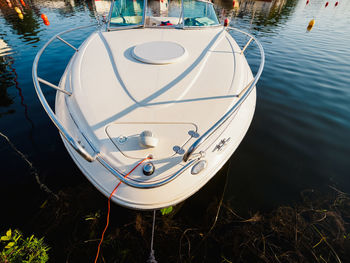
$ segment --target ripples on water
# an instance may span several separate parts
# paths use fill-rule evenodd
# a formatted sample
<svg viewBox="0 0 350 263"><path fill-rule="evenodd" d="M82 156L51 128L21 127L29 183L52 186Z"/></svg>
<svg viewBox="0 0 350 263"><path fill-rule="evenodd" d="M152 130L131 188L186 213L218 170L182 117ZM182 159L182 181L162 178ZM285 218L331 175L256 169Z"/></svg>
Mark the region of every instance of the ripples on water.
<svg viewBox="0 0 350 263"><path fill-rule="evenodd" d="M268 201L278 203L282 200L291 200L301 189L309 187L324 187L329 184L337 184L346 191L350 190L348 176L350 169L348 158L350 151L349 118L350 105L350 50L349 45L350 31L346 29L350 18L350 6L348 1L342 1L338 7L331 6L324 8L325 1L310 1L310 5L305 5L306 1L279 1L283 5L273 7L273 3L262 3L271 7L267 13L254 15L253 11L233 19L234 26L241 26L258 36L265 49L266 55L266 66L258 88L258 101L256 113L251 129L236 155L238 170L246 174L243 178L238 174L232 193L239 203L247 199L258 202L258 206ZM306 26L313 17L317 21L311 32L306 32ZM243 165L239 165L240 155L244 155ZM237 191L242 193L241 197L236 196ZM242 179L245 185L242 190ZM246 185L250 191L246 192Z"/></svg>
<svg viewBox="0 0 350 263"><path fill-rule="evenodd" d="M231 17L231 25L252 33L262 42L266 53L266 65L258 87L258 97L256 113L251 127L240 147L231 159L231 170L228 196L237 207L248 207L252 209L260 209L295 200L300 190L307 188L321 188L333 183L350 193L350 183L347 177L350 170L350 119L350 52L349 48L350 34L350 1L339 1L339 7L334 7L332 1L326 9L322 0L311 0L309 5L305 5L305 1L277 0L272 2L254 1L241 1L239 7L232 8L232 1L215 1L220 17ZM85 180L68 156L56 131L45 114L36 96L31 77L32 62L40 47L53 35L70 27L95 23L92 2L76 1L34 1L28 1L22 21L17 14L5 1L0 1L0 131L6 134L34 161L45 181L55 190L78 184ZM27 200L29 205L34 200L40 200L41 196L26 167L1 139L0 144L0 157L2 161L1 190L4 199L20 188L24 195L31 195ZM40 76L57 83L72 52L63 43L56 43L41 59ZM191 200L198 204L206 198L204 192L216 188L215 180ZM72 34L66 37L77 47L89 32L78 35ZM247 51L247 56L257 70L257 49L250 47ZM44 12L49 18L51 25L46 27L39 16ZM311 32L306 31L307 24L313 17L317 22ZM53 104L55 92L47 89L48 99ZM24 202L19 197L12 202ZM245 39L239 39L240 44L244 44ZM13 203L9 203L8 208L12 207Z"/></svg>

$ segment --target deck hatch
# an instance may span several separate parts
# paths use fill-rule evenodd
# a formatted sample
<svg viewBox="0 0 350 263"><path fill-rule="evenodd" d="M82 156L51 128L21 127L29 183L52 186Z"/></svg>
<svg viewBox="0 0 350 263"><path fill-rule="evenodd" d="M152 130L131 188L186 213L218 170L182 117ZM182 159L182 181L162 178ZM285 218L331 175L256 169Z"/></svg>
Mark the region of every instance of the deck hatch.
<svg viewBox="0 0 350 263"><path fill-rule="evenodd" d="M149 64L156 64L160 65L165 64L170 64L178 62L186 58L187 56L187 52L185 48L181 45L177 43L169 41L151 41L153 42L148 42L135 46L132 51L132 56L136 59L142 62Z"/></svg>
<svg viewBox="0 0 350 263"><path fill-rule="evenodd" d="M184 146L192 137L188 134L190 130L197 131L196 125L189 123L114 123L107 126L106 133L113 143L124 156L131 158L144 158L147 156L152 155L154 159L161 159L168 158L176 154L173 148L177 145ZM149 130L160 140L155 148L145 148L140 145L139 141L140 135L145 130Z"/></svg>

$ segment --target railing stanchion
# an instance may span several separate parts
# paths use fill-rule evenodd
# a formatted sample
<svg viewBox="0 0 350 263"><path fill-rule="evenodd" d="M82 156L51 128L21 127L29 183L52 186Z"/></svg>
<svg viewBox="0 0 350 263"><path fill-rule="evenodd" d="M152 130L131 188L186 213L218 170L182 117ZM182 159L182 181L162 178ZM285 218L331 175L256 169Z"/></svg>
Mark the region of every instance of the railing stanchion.
<svg viewBox="0 0 350 263"><path fill-rule="evenodd" d="M253 39L253 37L251 37L244 47L241 52L242 55L246 49L249 45Z"/></svg>
<svg viewBox="0 0 350 263"><path fill-rule="evenodd" d="M70 96L73 94L69 92L63 89L62 89L59 87L45 80L40 78L41 77L38 77L38 81L48 86L57 90L66 94Z"/></svg>
<svg viewBox="0 0 350 263"><path fill-rule="evenodd" d="M62 38L58 35L55 37L70 47L76 51L78 51L78 49Z"/></svg>

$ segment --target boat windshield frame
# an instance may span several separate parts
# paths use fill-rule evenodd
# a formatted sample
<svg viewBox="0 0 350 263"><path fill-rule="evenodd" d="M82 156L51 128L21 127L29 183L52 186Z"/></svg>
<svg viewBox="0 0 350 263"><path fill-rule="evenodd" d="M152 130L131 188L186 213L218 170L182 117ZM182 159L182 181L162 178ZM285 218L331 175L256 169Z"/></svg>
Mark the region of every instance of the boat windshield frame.
<svg viewBox="0 0 350 263"><path fill-rule="evenodd" d="M112 0L111 5L106 23L106 31L111 31L124 30L136 28L155 28L160 29L158 28L171 29L198 29L196 30L204 29L221 27L223 26L221 23L215 12L215 16L217 20L217 23L212 25L194 25L196 26L185 25L185 20L184 13L185 15L184 4L184 0L181 0L181 12L179 18L179 23L176 25L154 26L150 26L146 25L146 21L148 5L148 0L143 0L142 20L139 24L121 25L111 25L111 21L114 7L116 0ZM207 0L190 0L196 2L201 2L212 5L214 11L214 5L211 1Z"/></svg>

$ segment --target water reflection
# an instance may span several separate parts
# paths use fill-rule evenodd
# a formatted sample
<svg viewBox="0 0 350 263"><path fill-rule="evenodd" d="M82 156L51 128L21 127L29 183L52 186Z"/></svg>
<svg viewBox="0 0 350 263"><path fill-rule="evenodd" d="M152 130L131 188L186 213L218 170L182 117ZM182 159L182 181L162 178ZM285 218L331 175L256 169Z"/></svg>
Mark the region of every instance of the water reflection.
<svg viewBox="0 0 350 263"><path fill-rule="evenodd" d="M254 30L267 32L272 30L268 27L275 26L279 26L287 20L294 11L298 1L278 0L267 1L251 0L232 1L222 0L216 0L215 2L218 6L220 19L222 20L228 17L231 21L231 25L237 26L237 23L241 23L243 21L248 21L252 27L252 31Z"/></svg>
<svg viewBox="0 0 350 263"><path fill-rule="evenodd" d="M86 9L87 5L91 5L91 1L77 0L56 0L52 1L40 0L36 0L32 2L34 3L33 4L39 8L45 8L50 10L54 10L60 15L64 17L68 17L73 15L77 13L77 11Z"/></svg>
<svg viewBox="0 0 350 263"><path fill-rule="evenodd" d="M33 43L39 42L39 38L38 35L40 26L39 25L37 13L35 12L36 8L32 9L31 4L28 2L24 8L19 2L15 1L12 2L11 7L3 2L0 2L0 8L3 18L7 24L11 26L11 27L16 33L16 34L21 36L24 40L24 42ZM17 8L18 12L14 9ZM18 15L22 14L22 16Z"/></svg>
<svg viewBox="0 0 350 263"><path fill-rule="evenodd" d="M13 105L13 99L9 96L8 91L9 88L13 85L13 81L15 77L12 71L9 70L9 63L11 63L8 58L8 55L12 53L12 50L4 40L0 38L0 107L9 107L12 103ZM9 110L3 111L1 109L0 113L0 117L3 115L8 113L12 113L14 111Z"/></svg>
<svg viewBox="0 0 350 263"><path fill-rule="evenodd" d="M13 99L9 96L8 91L13 85L13 84L15 77L12 71L9 70L9 62L6 56L0 56L0 107L9 107L12 103L13 105ZM3 113L2 111L1 111L0 114L0 118ZM1 45L1 40L0 43Z"/></svg>
<svg viewBox="0 0 350 263"><path fill-rule="evenodd" d="M5 42L6 41L0 38L0 57L2 57L8 55L12 53L12 50L11 47Z"/></svg>
<svg viewBox="0 0 350 263"><path fill-rule="evenodd" d="M20 96L20 101L21 105L24 109L24 111L25 117L30 124L32 128L34 128L34 124L32 120L30 118L28 114L28 105L25 103L23 94L22 89L21 87L20 89L20 85L18 81L18 75L15 68L13 67L14 59L11 57L9 57L9 61L10 61L8 66L13 74L14 75L14 79L13 80L15 84L15 87L18 92L19 98Z"/></svg>

